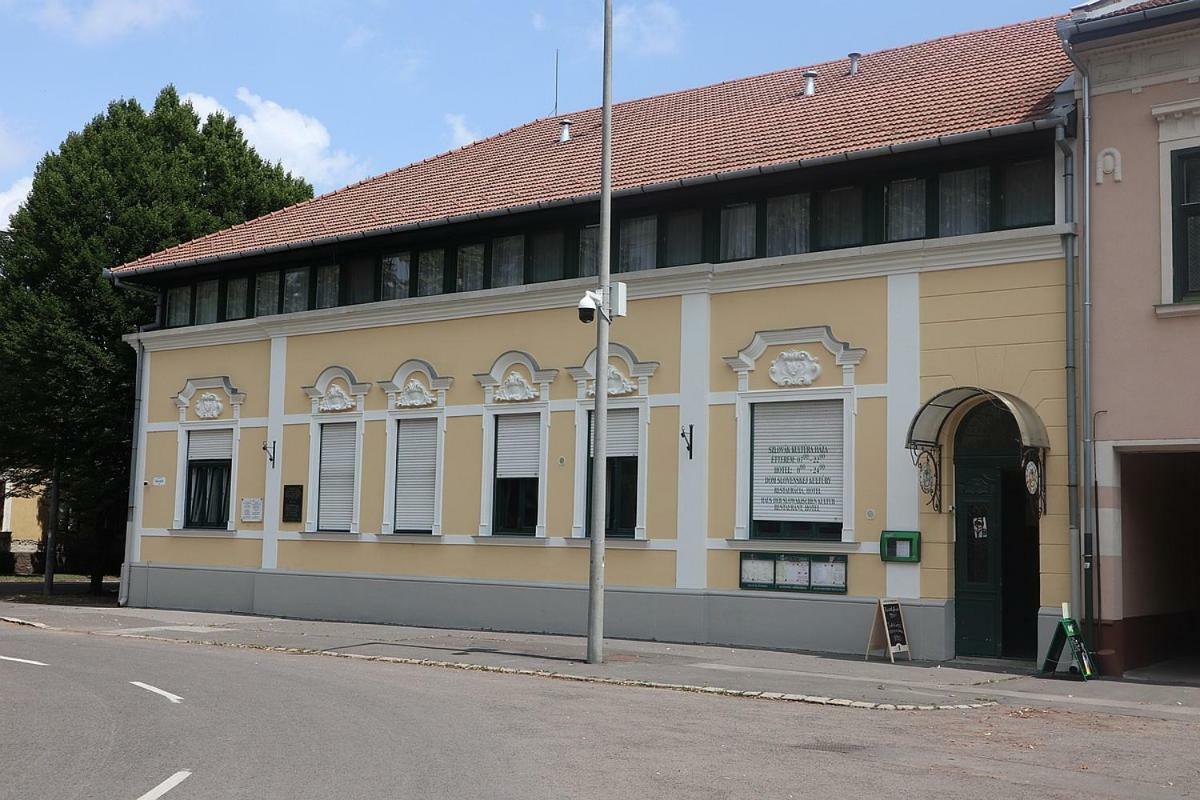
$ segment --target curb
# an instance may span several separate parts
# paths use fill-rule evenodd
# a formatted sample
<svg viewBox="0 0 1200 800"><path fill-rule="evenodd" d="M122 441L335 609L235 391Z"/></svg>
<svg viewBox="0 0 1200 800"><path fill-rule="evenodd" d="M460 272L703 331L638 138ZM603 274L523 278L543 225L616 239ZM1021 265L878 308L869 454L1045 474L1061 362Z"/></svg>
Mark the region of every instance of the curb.
<svg viewBox="0 0 1200 800"><path fill-rule="evenodd" d="M10 623L16 625L32 627L40 629L48 629L48 626L39 622L24 620L19 618L3 616L5 617L0 617L0 622Z"/></svg>

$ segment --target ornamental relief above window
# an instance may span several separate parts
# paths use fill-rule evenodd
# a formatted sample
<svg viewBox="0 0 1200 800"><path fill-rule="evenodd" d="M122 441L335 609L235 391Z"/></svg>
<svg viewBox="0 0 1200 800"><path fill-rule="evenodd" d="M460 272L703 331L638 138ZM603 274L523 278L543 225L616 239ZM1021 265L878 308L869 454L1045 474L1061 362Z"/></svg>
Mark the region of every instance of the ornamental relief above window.
<svg viewBox="0 0 1200 800"><path fill-rule="evenodd" d="M649 392L649 382L659 366L659 361L640 361L632 349L618 342L611 342L610 347L610 361L606 375L605 384L608 396L617 397L646 396ZM577 398L581 400L595 397L596 387L596 352L594 348L581 365L567 368L568 373L577 385Z"/></svg>
<svg viewBox="0 0 1200 800"><path fill-rule="evenodd" d="M388 397L388 410L393 411L408 411L432 408L440 408L445 406L446 394L453 382L453 377L441 376L429 362L419 359L409 359L401 364L389 380L379 382L380 387Z"/></svg>
<svg viewBox="0 0 1200 800"><path fill-rule="evenodd" d="M816 384L849 386L855 384L855 369L868 352L835 337L830 326L820 325L800 328L758 331L753 336L750 342L735 355L724 358L725 363L738 375L738 392L751 391L751 377L758 367L773 352L765 373L772 385L763 388L779 388L811 387ZM827 367L841 367L841 381L821 381L822 376L833 377L827 373ZM802 348L796 345L811 345Z"/></svg>
<svg viewBox="0 0 1200 800"><path fill-rule="evenodd" d="M495 360L488 372L473 375L484 390L486 404L521 403L535 401L550 401L549 387L557 375L558 369L543 369L532 355L524 351L511 350L504 353Z"/></svg>
<svg viewBox="0 0 1200 800"><path fill-rule="evenodd" d="M370 383L359 381L350 369L335 364L323 370L311 386L302 387L312 404L311 413L315 415L333 415L357 411L361 412L364 408L364 398L371 387Z"/></svg>
<svg viewBox="0 0 1200 800"><path fill-rule="evenodd" d="M222 419L236 419L240 417L241 407L245 400L245 394L234 387L227 375L187 379L183 388L173 397L179 416L179 422L184 423L191 421L210 421Z"/></svg>

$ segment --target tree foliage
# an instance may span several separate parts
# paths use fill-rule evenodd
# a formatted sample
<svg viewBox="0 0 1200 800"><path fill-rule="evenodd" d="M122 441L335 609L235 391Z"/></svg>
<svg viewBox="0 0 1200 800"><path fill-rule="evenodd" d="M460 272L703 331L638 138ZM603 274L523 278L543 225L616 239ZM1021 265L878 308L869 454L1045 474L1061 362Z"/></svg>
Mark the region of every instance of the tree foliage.
<svg viewBox="0 0 1200 800"><path fill-rule="evenodd" d="M149 114L134 100L117 100L79 132L73 132L38 164L29 196L0 237L0 370L7 400L0 416L0 474L17 493L38 491L57 473L63 502L78 533L118 535L122 528L129 476L135 354L121 337L154 320L154 299L144 293L114 287L102 272L150 253L312 197L311 185L261 158L245 140L235 121L216 113L203 123L170 85L162 90Z"/></svg>

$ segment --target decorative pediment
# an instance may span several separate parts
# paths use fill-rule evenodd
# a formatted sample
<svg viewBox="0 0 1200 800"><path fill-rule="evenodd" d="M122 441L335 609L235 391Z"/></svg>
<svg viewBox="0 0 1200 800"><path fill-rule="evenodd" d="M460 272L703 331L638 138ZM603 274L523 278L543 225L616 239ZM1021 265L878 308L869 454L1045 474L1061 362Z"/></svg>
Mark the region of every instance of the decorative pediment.
<svg viewBox="0 0 1200 800"><path fill-rule="evenodd" d="M388 396L388 407L397 410L416 409L434 406L444 406L446 392L453 382L453 378L439 376L431 364L419 359L411 359L401 364L389 381L380 381L379 385Z"/></svg>
<svg viewBox="0 0 1200 800"><path fill-rule="evenodd" d="M214 419L220 416L224 409L224 405L218 395L212 392L204 392L197 399L195 405L195 410L196 416L202 419Z"/></svg>
<svg viewBox="0 0 1200 800"><path fill-rule="evenodd" d="M245 394L240 392L232 384L228 376L212 376L214 377L190 378L174 398L181 422L187 421L187 413L190 406L198 419L209 420L219 418L225 409L222 393L228 401L234 418L240 417L240 408L245 399Z"/></svg>
<svg viewBox="0 0 1200 800"><path fill-rule="evenodd" d="M318 410L325 412L339 412L352 410L355 406L355 402L341 385L337 383L332 383L318 401Z"/></svg>
<svg viewBox="0 0 1200 800"><path fill-rule="evenodd" d="M725 362L738 376L738 391L747 391L749 387L749 373L755 370L758 359L771 347L810 344L814 343L822 346L834 357L834 363L843 369L843 385L853 385L855 368L866 355L866 349L851 347L849 343L836 338L828 325L788 329L761 331L755 333L750 343L733 356L723 358ZM787 350L779 354L772 362L768 374L778 386L809 386L821 375L820 359L807 350Z"/></svg>
<svg viewBox="0 0 1200 800"><path fill-rule="evenodd" d="M818 359L807 351L801 350L789 350L781 352L772 362L768 374L772 381L779 386L809 386L821 375L821 366Z"/></svg>
<svg viewBox="0 0 1200 800"><path fill-rule="evenodd" d="M539 399L549 401L549 385L556 377L558 370L541 368L531 354L521 351L508 351L497 358L488 372L474 375L485 391L485 402L523 402Z"/></svg>
<svg viewBox="0 0 1200 800"><path fill-rule="evenodd" d="M362 409L362 402L365 395L370 389L370 383L358 381L350 369L340 366L331 366L322 371L313 385L302 387L312 402L312 413L342 413Z"/></svg>
<svg viewBox="0 0 1200 800"><path fill-rule="evenodd" d="M514 370L509 373L495 390L493 396L494 401L507 402L516 402L532 400L538 398L538 391L518 372Z"/></svg>
<svg viewBox="0 0 1200 800"><path fill-rule="evenodd" d="M637 385L630 381L615 365L609 364L606 385L608 396L622 396L637 393ZM595 396L596 388L593 380L587 388L588 396Z"/></svg>
<svg viewBox="0 0 1200 800"><path fill-rule="evenodd" d="M421 407L432 405L436 399L420 380L414 377L409 380L401 391L395 395L394 403L396 407L406 408Z"/></svg>
<svg viewBox="0 0 1200 800"><path fill-rule="evenodd" d="M648 382L659 366L659 362L649 361L639 361L633 350L622 344L614 342L610 344L610 358L623 362L624 370L619 366L609 362L606 381L608 396L644 395L648 394ZM595 397L596 352L594 348L581 366L570 367L566 370L576 382L578 398Z"/></svg>

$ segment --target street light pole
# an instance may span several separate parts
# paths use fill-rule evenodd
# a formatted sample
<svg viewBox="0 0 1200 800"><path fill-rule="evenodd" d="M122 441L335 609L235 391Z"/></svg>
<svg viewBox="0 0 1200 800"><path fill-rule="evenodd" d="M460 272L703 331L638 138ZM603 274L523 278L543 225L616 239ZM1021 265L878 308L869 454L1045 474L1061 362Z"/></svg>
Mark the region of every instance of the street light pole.
<svg viewBox="0 0 1200 800"><path fill-rule="evenodd" d="M587 661L594 664L603 662L605 535L607 501L606 484L607 418L608 403L607 382L609 355L609 328L612 310L610 281L611 237L611 83L612 61L612 0L604 0L601 178L598 279L601 302L596 315L596 353L594 365L594 390L592 480L590 527L589 591Z"/></svg>

